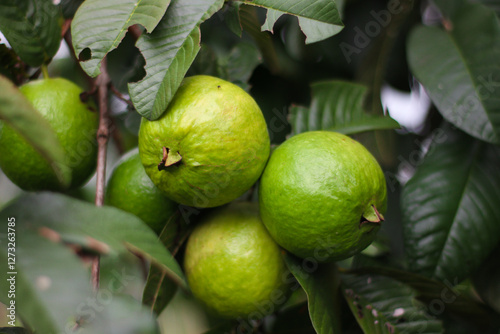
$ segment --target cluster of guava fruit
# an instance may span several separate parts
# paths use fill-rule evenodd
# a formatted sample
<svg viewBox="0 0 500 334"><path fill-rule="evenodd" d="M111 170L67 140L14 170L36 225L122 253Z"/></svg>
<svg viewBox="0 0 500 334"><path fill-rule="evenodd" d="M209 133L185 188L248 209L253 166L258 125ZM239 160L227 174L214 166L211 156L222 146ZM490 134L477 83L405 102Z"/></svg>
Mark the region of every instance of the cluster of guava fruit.
<svg viewBox="0 0 500 334"><path fill-rule="evenodd" d="M386 189L384 175L376 160L360 143L342 134L324 131L305 132L287 140L270 155L270 140L264 116L254 99L240 87L221 79L208 76L193 76L185 79L162 116L153 122L143 118L139 133L139 148L123 157L114 169L107 188L106 203L136 215L160 235L167 219L182 205L199 208L218 208L205 214L188 239L184 257L184 269L193 294L211 310L222 316L260 318L287 300L290 277L282 255L287 251L299 257L321 262L342 260L358 253L371 243L380 227L386 207ZM27 84L20 89L39 111L51 122L68 157L74 155L77 145L88 138L87 133L97 130L97 115L79 97L81 89L63 79L45 79ZM22 188L28 190L59 190L59 183L52 170L39 154L13 129L4 124L0 126L0 165L7 176ZM73 166L72 187L80 186L95 169L95 142L92 150ZM259 181L258 203L249 203L240 198Z"/></svg>

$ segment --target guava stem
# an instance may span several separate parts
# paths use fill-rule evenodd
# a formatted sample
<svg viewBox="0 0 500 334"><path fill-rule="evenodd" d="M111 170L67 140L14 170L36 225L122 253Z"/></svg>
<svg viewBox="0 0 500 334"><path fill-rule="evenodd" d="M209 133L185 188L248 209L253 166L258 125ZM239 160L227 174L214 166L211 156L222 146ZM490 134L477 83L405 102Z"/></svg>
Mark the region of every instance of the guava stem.
<svg viewBox="0 0 500 334"><path fill-rule="evenodd" d="M46 64L42 64L41 67L41 69L44 79L49 79L50 77L48 71L47 65Z"/></svg>
<svg viewBox="0 0 500 334"><path fill-rule="evenodd" d="M158 165L158 170L161 171L166 169L167 167L180 163L182 159L182 156L178 153L180 152L173 152L167 147L163 147L163 156L161 161Z"/></svg>

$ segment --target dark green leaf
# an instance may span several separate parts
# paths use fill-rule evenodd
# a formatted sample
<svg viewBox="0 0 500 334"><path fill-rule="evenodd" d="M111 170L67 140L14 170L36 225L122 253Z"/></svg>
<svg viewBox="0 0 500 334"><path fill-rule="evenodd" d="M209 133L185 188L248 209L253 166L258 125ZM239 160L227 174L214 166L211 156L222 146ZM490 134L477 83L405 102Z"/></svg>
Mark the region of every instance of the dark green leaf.
<svg viewBox="0 0 500 334"><path fill-rule="evenodd" d="M444 332L441 322L428 315L425 311L425 306L416 300L416 292L409 287L399 282L386 277L370 275L362 275L358 276L350 275L342 275L342 291L350 307L353 314L365 333L369 334L374 333L424 333L431 334Z"/></svg>
<svg viewBox="0 0 500 334"><path fill-rule="evenodd" d="M495 316L480 304L467 293L467 287L463 285L458 285L458 281L452 282L440 282L421 275L388 267L370 267L365 267L347 271L358 275L378 275L388 277L401 282L409 286L417 292L417 298L428 305L429 312L435 315L439 315L444 311L451 312L458 316L462 319L474 322L478 325L493 324Z"/></svg>
<svg viewBox="0 0 500 334"><path fill-rule="evenodd" d="M443 281L458 283L470 275L496 246L500 237L500 212L498 208L498 198L500 198L500 174L497 169L500 164L500 148L474 139L458 130L445 127L436 130L425 158L413 177L403 189L402 202L404 237L406 251L410 270Z"/></svg>
<svg viewBox="0 0 500 334"><path fill-rule="evenodd" d="M232 48L227 57L219 58L219 67L223 72L221 77L225 79L241 86L246 86L254 70L262 61L261 57L259 52L253 44L246 42L239 42Z"/></svg>
<svg viewBox="0 0 500 334"><path fill-rule="evenodd" d="M62 185L67 186L70 184L71 176L71 169L66 165L64 152L55 133L50 125L15 86L7 79L0 75L0 119L4 121L21 134L49 163L58 177ZM0 133L2 124L0 121Z"/></svg>
<svg viewBox="0 0 500 334"><path fill-rule="evenodd" d="M367 90L365 86L343 81L330 81L326 82L313 83L311 86L312 90L312 100L310 109L302 107L292 107L290 111L290 122L292 126L292 133L296 134L307 131L322 130L326 130L340 132L346 134L350 134L367 131L399 128L399 124L394 120L387 116L376 116L366 113L363 108L363 102L366 96Z"/></svg>
<svg viewBox="0 0 500 334"><path fill-rule="evenodd" d="M46 193L36 194L25 194L3 210L2 215L7 216L16 216L19 222L30 226L30 222L36 221L38 228L45 227L44 231L59 236L64 242L76 243L104 255L108 254L112 255L127 254L129 250L144 257L163 269L172 280L183 287L187 286L184 276L177 262L158 239L156 234L140 219L133 215L112 207L97 207L89 203L73 199L60 194ZM30 211L26 209L29 205Z"/></svg>
<svg viewBox="0 0 500 334"><path fill-rule="evenodd" d="M54 5L52 0L36 0L28 1L2 0L0 3L0 29L12 47L22 60L31 66L39 66L53 57L56 53L59 47L61 39L61 14L58 7Z"/></svg>
<svg viewBox="0 0 500 334"><path fill-rule="evenodd" d="M486 260L480 267L478 271L474 274L473 279L474 286L482 300L498 313L500 313L500 268L498 259L500 258L500 245L490 254Z"/></svg>
<svg viewBox="0 0 500 334"><path fill-rule="evenodd" d="M73 18L76 12L79 7L84 1L85 0L61 0L60 4L62 11L63 16L68 19Z"/></svg>
<svg viewBox="0 0 500 334"><path fill-rule="evenodd" d="M137 44L146 61L146 75L140 82L128 84L130 95L136 109L142 116L150 120L155 120L161 116L173 97L200 48L200 34L199 27L201 23L210 17L223 6L223 0L201 0L195 4L179 0L173 0L165 15L153 33L142 35Z"/></svg>
<svg viewBox="0 0 500 334"><path fill-rule="evenodd" d="M244 31L250 35L255 42L259 49L269 70L273 73L279 73L282 69L278 59L275 47L270 34L266 32L261 32L261 25L255 8L250 6L240 6L239 15L241 25Z"/></svg>
<svg viewBox="0 0 500 334"><path fill-rule="evenodd" d="M64 333L66 329L73 327L81 305L92 293L88 271L80 260L67 248L60 244L54 243L40 236L36 219L28 219L22 212L31 212L36 218L36 207L27 211L26 202L22 207L15 209L11 206L0 213L0 218L5 231L0 234L0 242L3 246L0 250L0 261L3 265L8 263L7 244L7 226L8 218L15 217L15 239L8 240L15 243L15 252L9 252L15 255L15 265L8 270L6 265L0 273L0 298L3 304L10 305L10 300L15 300L15 313L30 327L41 333ZM11 271L15 272L15 298L9 298L8 293L10 289L8 278L12 277Z"/></svg>
<svg viewBox="0 0 500 334"><path fill-rule="evenodd" d="M479 4L469 4L461 7L451 19L449 25L451 30L445 31L435 27L418 27L411 34L408 45L408 59L410 67L417 78L423 84L435 105L446 120L473 136L492 143L500 143L500 98L498 78L500 78L500 26L498 18L493 11Z"/></svg>
<svg viewBox="0 0 500 334"><path fill-rule="evenodd" d="M100 73L100 65L104 56L119 45L129 27L135 24L139 24L145 27L148 32L152 32L160 21L169 5L170 0L86 0L79 8L76 13L71 26L73 46L77 57L80 57L82 67L89 76L94 77ZM90 59L82 59L84 50L89 50L91 55Z"/></svg>
<svg viewBox="0 0 500 334"><path fill-rule="evenodd" d="M445 18L448 18L454 15L460 8L466 4L467 4L467 0L432 0L436 6L437 6L441 13Z"/></svg>
<svg viewBox="0 0 500 334"><path fill-rule="evenodd" d="M0 327L0 334L30 334L30 332L26 329L22 327Z"/></svg>
<svg viewBox="0 0 500 334"><path fill-rule="evenodd" d="M339 295L338 291L339 283L339 278L336 266L331 264L323 264L319 265L315 260L310 261L298 258L290 254L285 254L285 260L288 268L295 277L307 294L309 313L312 323L317 333L326 334L341 333L340 326Z"/></svg>
<svg viewBox="0 0 500 334"><path fill-rule="evenodd" d="M199 52L188 73L190 75L210 75L218 77L234 83L245 89L248 85L247 83L256 67L260 64L262 60L259 52L254 44L244 41L234 45L227 55L219 56L209 46L204 44Z"/></svg>
<svg viewBox="0 0 500 334"><path fill-rule="evenodd" d="M231 1L226 4L226 7L224 13L224 18L225 22L230 30L238 36L241 37L242 35L242 27L240 19L239 10L240 7L242 3L238 1Z"/></svg>
<svg viewBox="0 0 500 334"><path fill-rule="evenodd" d="M500 15L500 1L498 0L474 0L480 2L494 10L497 14L498 15Z"/></svg>
<svg viewBox="0 0 500 334"><path fill-rule="evenodd" d="M314 334L316 333L310 319L309 315L307 301L302 303L298 304L279 312L276 315L276 319L273 325L271 333L276 334Z"/></svg>
<svg viewBox="0 0 500 334"><path fill-rule="evenodd" d="M228 321L218 325L211 329L205 332L202 333L204 334L224 334L231 333L235 326L235 323L231 321Z"/></svg>
<svg viewBox="0 0 500 334"><path fill-rule="evenodd" d="M19 63L17 56L13 50L9 48L4 44L0 44L0 75L2 75L14 82L18 81L18 77L26 77L26 73L24 73L24 69L20 66L16 65Z"/></svg>

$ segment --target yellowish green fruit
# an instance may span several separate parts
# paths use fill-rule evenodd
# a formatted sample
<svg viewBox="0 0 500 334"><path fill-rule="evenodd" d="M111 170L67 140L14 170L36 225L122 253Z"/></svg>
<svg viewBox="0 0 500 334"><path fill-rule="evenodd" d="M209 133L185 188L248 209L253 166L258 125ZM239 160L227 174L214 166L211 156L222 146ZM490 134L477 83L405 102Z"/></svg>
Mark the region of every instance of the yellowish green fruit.
<svg viewBox="0 0 500 334"><path fill-rule="evenodd" d="M260 109L252 97L239 87L224 80L208 76L192 76L184 80L162 117L156 121L142 120L139 135L139 148L141 159L147 173L155 185L174 201L185 205L197 207L214 207L228 203L240 196L252 186L260 176L268 159L270 148L270 142L265 121Z"/></svg>
<svg viewBox="0 0 500 334"><path fill-rule="evenodd" d="M262 176L259 192L260 211L263 222L277 243L297 256L305 258L311 257L320 262L345 259L361 251L371 243L380 227L386 208L386 185L383 173L378 163L368 150L358 142L342 134L324 131L315 131L300 134L289 139L274 151Z"/></svg>
<svg viewBox="0 0 500 334"><path fill-rule="evenodd" d="M72 176L70 188L76 188L85 183L95 170L97 153L96 136L98 124L98 115L95 109L80 100L80 94L84 91L72 82L62 78L53 79L44 79L32 81L20 87L20 90L25 96L50 124L60 142L65 154L65 164L71 168ZM14 129L8 125L0 123L0 167L10 180L24 190L36 191L41 190L61 190L61 186L55 173L44 158Z"/></svg>
<svg viewBox="0 0 500 334"><path fill-rule="evenodd" d="M184 266L189 285L195 297L202 301L210 310L223 317L233 318L249 316L253 319L264 316L286 301L287 295L287 287L286 280L287 270L281 255L281 250L268 233L259 217L257 204L248 203L234 203L229 206L219 209L202 222L195 228L188 241L185 255Z"/></svg>
<svg viewBox="0 0 500 334"><path fill-rule="evenodd" d="M146 173L139 157L138 149L134 149L121 158L117 163L107 184L106 199L106 204L116 207L133 214L140 218L158 234L160 234L168 219L174 214L177 209L177 204L172 201L168 198L155 186Z"/></svg>

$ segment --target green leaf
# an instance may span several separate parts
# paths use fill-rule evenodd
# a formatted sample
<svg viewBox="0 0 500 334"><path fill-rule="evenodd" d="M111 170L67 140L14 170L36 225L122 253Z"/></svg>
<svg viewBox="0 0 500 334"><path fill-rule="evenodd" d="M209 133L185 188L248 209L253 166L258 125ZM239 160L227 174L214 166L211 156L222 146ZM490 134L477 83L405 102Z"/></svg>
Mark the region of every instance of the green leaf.
<svg viewBox="0 0 500 334"><path fill-rule="evenodd" d="M49 241L38 234L38 226L34 224L35 219L26 220L22 212L27 212L25 204L23 207L16 210L7 209L0 212L0 217L4 229L0 235L0 242L2 246L0 250L0 262L4 264L11 263L8 259L14 256L8 254L8 242L15 242L15 252L9 251L16 257L12 268L3 267L0 273L0 300L6 305L11 305L11 300L15 300L15 313L30 327L41 333L64 333L67 327L72 328L80 306L92 293L88 271L80 260L66 247ZM11 282L6 280L15 275L15 298L8 297ZM7 222L12 222L12 218L15 218L15 236L8 235ZM17 274L10 274L10 272L17 272ZM33 215L37 214L33 210Z"/></svg>
<svg viewBox="0 0 500 334"><path fill-rule="evenodd" d="M25 194L3 210L2 214L6 216L15 216L19 222L30 226L30 222L36 221L37 229L42 227L52 235L56 235L64 242L76 243L86 248L92 248L99 253L112 255L127 254L131 251L142 256L164 270L169 277L179 285L185 288L187 284L179 265L168 251L158 239L156 234L141 220L133 215L112 207L97 207L89 203L67 197L63 195L52 193L42 193L38 194ZM27 206L31 210L25 210Z"/></svg>
<svg viewBox="0 0 500 334"><path fill-rule="evenodd" d="M358 84L342 81L325 81L311 84L312 92L312 100L310 109L302 107L292 107L290 110L290 123L292 127L292 134L296 134L307 131L324 130L334 131L346 134L352 134L366 131L399 128L399 124L394 120L387 116L376 116L366 113L363 108L363 103L367 93L367 87Z"/></svg>
<svg viewBox="0 0 500 334"><path fill-rule="evenodd" d="M50 165L58 177L63 186L69 186L71 179L71 169L67 165L65 159L64 151L55 133L48 122L31 104L17 88L7 79L0 75L0 119L4 121L21 134L42 156ZM0 130L2 125L0 121Z"/></svg>
<svg viewBox="0 0 500 334"><path fill-rule="evenodd" d="M276 22L281 16L285 14L284 12L275 10L273 9L268 9L267 12L265 21L261 28L263 32L264 31L269 31L272 33L274 33L273 29Z"/></svg>
<svg viewBox="0 0 500 334"><path fill-rule="evenodd" d="M288 268L295 277L307 294L309 313L312 323L317 333L326 334L341 333L340 320L340 315L339 296L338 292L339 282L338 272L336 266L332 264L318 264L315 260L310 261L304 260L287 253L284 257Z"/></svg>
<svg viewBox="0 0 500 334"><path fill-rule="evenodd" d="M299 24L303 33L306 37L305 44L309 44L321 41L331 37L339 33L343 30L344 25L334 25L317 21L303 17L299 17Z"/></svg>
<svg viewBox="0 0 500 334"><path fill-rule="evenodd" d="M386 277L370 275L362 275L358 276L350 275L342 275L342 291L353 314L364 332L368 334L375 333L423 333L428 334L443 333L444 330L441 322L433 318L426 313L424 305L416 300L416 292L409 287L399 282Z"/></svg>
<svg viewBox="0 0 500 334"><path fill-rule="evenodd" d="M87 312L93 312L87 325L84 321L82 334L107 333L132 334L155 334L159 333L156 322L151 313L136 300L130 296L115 294L109 301L103 298L104 302L96 309L100 312L94 312L92 308L93 304L87 305ZM110 296L113 291L109 291L105 289L101 289L96 295L99 296L99 292L102 296ZM99 301L99 297L97 297L97 302Z"/></svg>
<svg viewBox="0 0 500 334"><path fill-rule="evenodd" d="M20 58L29 65L34 67L39 66L53 57L58 50L61 39L61 14L58 7L54 5L52 0L34 0L30 1L2 0L0 3L0 30L7 39L9 43Z"/></svg>
<svg viewBox="0 0 500 334"><path fill-rule="evenodd" d="M180 0L173 0L165 15L153 33L142 35L136 44L146 60L146 75L140 82L128 84L131 98L137 111L144 117L150 120L154 120L160 117L168 106L200 48L200 33L199 28L200 24L211 16L223 6L223 0L199 0L195 4Z"/></svg>
<svg viewBox="0 0 500 334"><path fill-rule="evenodd" d="M500 174L497 169L500 164L500 148L474 139L458 130L445 127L436 130L425 158L413 177L404 187L402 197L404 240L410 270L441 281L460 282L471 274L495 247L500 237L500 212L498 208L498 198L500 198Z"/></svg>
<svg viewBox="0 0 500 334"><path fill-rule="evenodd" d="M303 17L299 17L298 20L302 31L306 36L305 44L309 44L324 40L337 34L343 29L343 24L336 24L338 25L317 21L309 18ZM262 31L268 31L273 32L273 28L275 23L285 12L280 11L272 9L268 9L265 23L262 26Z"/></svg>
<svg viewBox="0 0 500 334"><path fill-rule="evenodd" d="M94 77L100 73L100 64L105 56L119 45L125 34L130 26L137 24L144 26L148 32L152 32L158 24L165 13L170 2L169 0L85 0L76 13L71 26L73 46L77 57L82 61L81 66L89 76ZM84 50L90 51L90 57L84 57Z"/></svg>
<svg viewBox="0 0 500 334"><path fill-rule="evenodd" d="M500 144L500 99L498 79L500 75L500 26L498 18L493 11L479 4L469 4L461 7L451 19L451 30L445 31L435 27L419 27L413 30L409 38L408 47L408 59L410 67L417 78L424 86L432 100L445 119L464 131L477 138L496 144Z"/></svg>
<svg viewBox="0 0 500 334"><path fill-rule="evenodd" d="M340 14L335 1L331 0L304 0L291 2L286 0L246 0L242 3L250 5L258 6L296 16L300 18L305 18L320 22L336 25L343 26L340 16Z"/></svg>

